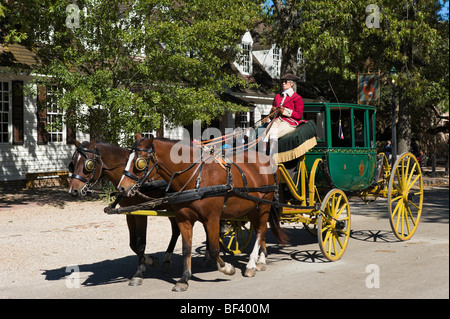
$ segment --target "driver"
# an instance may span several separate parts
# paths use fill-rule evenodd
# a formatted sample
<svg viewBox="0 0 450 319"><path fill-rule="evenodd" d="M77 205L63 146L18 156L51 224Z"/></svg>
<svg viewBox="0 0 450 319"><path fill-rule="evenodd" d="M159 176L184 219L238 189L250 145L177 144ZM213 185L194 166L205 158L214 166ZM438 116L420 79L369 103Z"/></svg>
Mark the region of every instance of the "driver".
<svg viewBox="0 0 450 319"><path fill-rule="evenodd" d="M270 112L271 114L278 110L274 118L268 126L268 129L262 143L262 152L266 153L267 144L270 139L270 157L277 151L278 138L279 138L295 130L296 127L302 122L303 108L303 102L302 97L293 90L294 82L300 79L292 74L286 74L281 77L281 82L282 92L276 95L273 102L272 108Z"/></svg>

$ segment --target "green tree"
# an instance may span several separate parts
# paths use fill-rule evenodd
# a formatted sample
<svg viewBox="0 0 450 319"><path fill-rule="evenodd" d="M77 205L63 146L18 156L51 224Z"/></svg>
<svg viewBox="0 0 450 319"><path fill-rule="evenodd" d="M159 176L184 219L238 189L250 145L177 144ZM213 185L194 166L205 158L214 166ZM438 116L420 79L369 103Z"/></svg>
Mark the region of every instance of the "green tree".
<svg viewBox="0 0 450 319"><path fill-rule="evenodd" d="M157 129L161 123L161 116L172 125L189 124L195 119L208 122L227 110L236 111L242 110L241 106L221 100L218 96L230 87L248 85L227 66L236 58L240 37L252 26L259 8L250 0L173 1L169 0L77 0L75 6L68 6L71 2L60 0L25 0L13 2L8 9L11 28L18 25L27 38L25 43L35 51L41 62L32 72L47 75L38 81L56 84L60 92L59 103L77 124L78 128L85 131L94 130L112 142L118 142L122 136L128 137L133 133Z"/></svg>
<svg viewBox="0 0 450 319"><path fill-rule="evenodd" d="M429 109L437 109L440 113L448 111L449 88L448 71L448 22L443 22L438 13L442 7L441 3L435 0L417 1L400 1L384 0L376 1L375 7L366 2L338 0L320 0L316 1L302 0L273 0L273 6L266 8L265 20L270 26L266 35L266 41L277 43L283 50L282 72L296 73L296 53L299 47L305 56L306 66L308 80L318 85L334 101L327 81L331 82L341 102L356 102L356 83L357 74L364 71L366 61L370 60L372 71L381 70L385 85L382 89L383 101L381 110L387 112L390 108L391 89L388 84L390 69L394 66L398 71L397 86L399 116L397 132L399 153L409 150L412 126L423 119L423 112Z"/></svg>

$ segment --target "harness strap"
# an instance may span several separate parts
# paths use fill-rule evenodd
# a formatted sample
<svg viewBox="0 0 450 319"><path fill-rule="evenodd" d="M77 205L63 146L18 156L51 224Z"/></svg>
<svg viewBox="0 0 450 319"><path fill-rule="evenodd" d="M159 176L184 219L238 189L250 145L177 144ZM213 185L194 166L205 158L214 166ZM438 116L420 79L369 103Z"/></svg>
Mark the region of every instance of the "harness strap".
<svg viewBox="0 0 450 319"><path fill-rule="evenodd" d="M242 179L244 186L245 189L248 194L248 185L246 176L242 169L235 163L233 161L232 163L238 170L242 178Z"/></svg>
<svg viewBox="0 0 450 319"><path fill-rule="evenodd" d="M195 189L198 190L200 186L201 180L201 176L204 165L205 162L203 160L200 165L198 176L196 180Z"/></svg>
<svg viewBox="0 0 450 319"><path fill-rule="evenodd" d="M87 179L82 176L81 176L77 174L73 174L72 173L71 178L73 178L77 179L85 183L89 182L88 181Z"/></svg>
<svg viewBox="0 0 450 319"><path fill-rule="evenodd" d="M230 187L230 189L233 189L233 184L232 186L233 180L232 182L231 168L231 164L227 163L226 164L225 163L226 167L227 176L226 185ZM222 214L224 213L227 206L227 204L229 197L229 196L230 193L228 191L225 195L224 202L222 208Z"/></svg>

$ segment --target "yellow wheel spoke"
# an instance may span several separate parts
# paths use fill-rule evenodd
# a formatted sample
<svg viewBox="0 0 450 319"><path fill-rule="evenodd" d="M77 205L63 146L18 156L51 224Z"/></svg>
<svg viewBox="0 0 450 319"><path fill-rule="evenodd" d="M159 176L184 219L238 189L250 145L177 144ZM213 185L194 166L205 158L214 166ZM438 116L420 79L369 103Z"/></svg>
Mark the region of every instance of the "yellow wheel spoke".
<svg viewBox="0 0 450 319"><path fill-rule="evenodd" d="M408 201L409 205L410 204L419 210L420 210L420 207L413 202L412 201Z"/></svg>
<svg viewBox="0 0 450 319"><path fill-rule="evenodd" d="M399 223L401 216L400 217L401 211L401 202L399 202L397 213L398 212L400 213L397 216L397 222L395 228L398 232ZM393 215L394 217L394 214Z"/></svg>
<svg viewBox="0 0 450 319"><path fill-rule="evenodd" d="M336 256L337 254L337 250L338 252L336 245L336 238L335 237L332 238L333 240L332 239L333 247L334 250Z"/></svg>
<svg viewBox="0 0 450 319"><path fill-rule="evenodd" d="M402 195L400 195L392 199L391 198L391 203L392 205L394 201L399 201L402 197Z"/></svg>
<svg viewBox="0 0 450 319"><path fill-rule="evenodd" d="M416 221L410 208L407 206L408 215L414 226L414 227L417 226Z"/></svg>

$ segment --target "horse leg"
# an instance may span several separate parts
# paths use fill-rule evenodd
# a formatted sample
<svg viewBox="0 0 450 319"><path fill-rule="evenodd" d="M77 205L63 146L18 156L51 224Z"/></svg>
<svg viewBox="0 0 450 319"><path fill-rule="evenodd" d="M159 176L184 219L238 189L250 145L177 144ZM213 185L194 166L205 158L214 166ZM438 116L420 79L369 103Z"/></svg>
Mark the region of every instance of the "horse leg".
<svg viewBox="0 0 450 319"><path fill-rule="evenodd" d="M254 247L250 255L248 264L246 265L246 269L244 273L244 277L254 277L257 271L264 271L266 268L266 257L267 253L265 239L265 234L267 230L267 218L268 214L261 214L259 220L250 221L253 223L257 236Z"/></svg>
<svg viewBox="0 0 450 319"><path fill-rule="evenodd" d="M174 217L169 217L169 219L171 223L172 232L172 236L168 247L165 253L163 261L162 268L163 270L168 272L170 269L171 261L176 243L180 234L180 230L176 221Z"/></svg>
<svg viewBox="0 0 450 319"><path fill-rule="evenodd" d="M137 286L142 284L145 270L146 270L146 264L157 268L157 260L150 256L145 255L146 241L147 220L147 216L141 216L127 215L127 224L129 229L130 241L130 248L135 252L138 257L138 268L136 272L129 283L130 286Z"/></svg>
<svg viewBox="0 0 450 319"><path fill-rule="evenodd" d="M267 225L265 228L265 229L260 237L260 243L259 256L258 260L256 264L256 270L259 271L265 271L266 269L266 263L267 251L266 247L265 234L267 229Z"/></svg>
<svg viewBox="0 0 450 319"><path fill-rule="evenodd" d="M232 265L223 261L219 255L220 250L219 243L219 235L220 221L214 220L209 220L204 224L207 225L205 229L207 233L207 241L209 244L209 252L211 260L216 260L218 270L223 273L227 275L235 275L235 267Z"/></svg>
<svg viewBox="0 0 450 319"><path fill-rule="evenodd" d="M176 284L171 291L179 292L186 291L189 286L188 281L192 275L191 270L191 265L192 243L193 223L188 219L181 218L177 218L177 222L182 236L182 242L183 264L183 273L181 278Z"/></svg>
<svg viewBox="0 0 450 319"><path fill-rule="evenodd" d="M260 249L260 232L258 230L257 234L257 237L255 241L254 247L249 257L249 261L246 266L246 271L245 269L244 276L247 277L254 277L256 273L256 265L258 260L258 256Z"/></svg>
<svg viewBox="0 0 450 319"><path fill-rule="evenodd" d="M209 247L210 247L208 236L207 228L205 224L203 224L204 230L205 230L206 238L206 246L205 255L203 258L202 262L202 266L206 267L206 265L207 267L212 259L210 253Z"/></svg>

